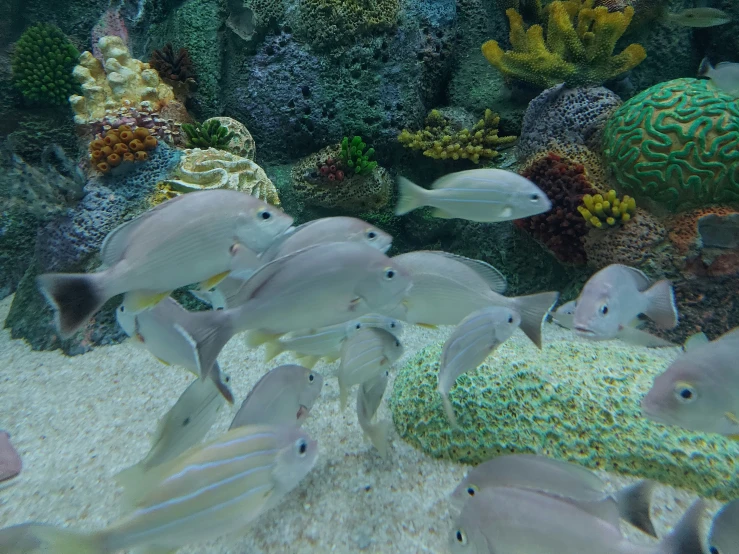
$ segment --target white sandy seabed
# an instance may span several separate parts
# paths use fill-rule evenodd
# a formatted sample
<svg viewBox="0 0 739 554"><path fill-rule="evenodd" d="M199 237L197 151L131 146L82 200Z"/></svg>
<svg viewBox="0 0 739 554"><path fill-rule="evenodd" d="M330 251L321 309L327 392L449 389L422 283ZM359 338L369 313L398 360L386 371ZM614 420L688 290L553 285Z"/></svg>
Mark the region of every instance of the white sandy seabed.
<svg viewBox="0 0 739 554"><path fill-rule="evenodd" d="M146 351L128 342L71 358L56 352L33 352L24 341L11 339L6 329L0 333L0 428L8 431L24 462L23 472L14 485L0 491L0 528L32 520L87 530L100 529L120 517L121 491L112 476L145 456L158 420L166 413L193 377L186 371L159 363ZM246 533L180 549L180 553L238 554L370 553L444 553L453 522L449 512L448 496L466 472L466 466L428 457L393 434L390 456L384 461L362 436L352 400L343 413L338 406L338 385L335 378L327 378L322 393L304 427L319 444L320 454L315 468L283 503L254 523ZM237 405L223 410L209 437L225 432L240 402L263 373L292 359L287 353L264 365L262 350L249 350L237 337L227 345L218 361L231 378ZM691 493L660 486L654 496L653 520L660 536L667 532L696 496ZM451 329L432 330L407 326L402 338L406 353L396 369L422 347L444 339ZM566 350L575 340L569 332L545 324L545 349ZM520 331L504 346L524 356L536 355L536 349ZM597 347L600 361L633 350L630 346L612 342ZM602 473L614 490L635 480ZM637 542L649 543L651 539L624 525L624 531ZM12 297L0 301L0 321L5 321ZM661 350L666 367L678 349ZM381 419L392 418L385 401L378 414ZM321 362L314 368L323 375L334 373ZM719 506L714 500L708 504L712 514ZM564 360L567 355L547 357ZM385 395L390 395L392 380Z"/></svg>

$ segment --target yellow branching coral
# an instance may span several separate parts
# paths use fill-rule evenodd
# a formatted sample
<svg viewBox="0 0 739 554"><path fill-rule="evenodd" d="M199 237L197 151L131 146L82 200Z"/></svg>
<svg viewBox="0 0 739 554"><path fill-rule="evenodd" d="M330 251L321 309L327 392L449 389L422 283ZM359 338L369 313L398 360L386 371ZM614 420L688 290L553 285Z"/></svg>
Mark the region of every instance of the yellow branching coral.
<svg viewBox="0 0 739 554"><path fill-rule="evenodd" d="M510 40L513 50L505 53L494 39L482 44L482 53L488 61L506 76L539 86L548 87L564 82L569 86L597 85L628 71L645 59L647 53L640 44L631 44L617 55L613 54L616 43L626 30L634 15L633 7L627 6L623 11L609 12L606 6L593 7L594 0L556 0L547 6L548 16L546 39L541 25L533 25L526 30L521 16L514 8L506 11L510 24Z"/></svg>
<svg viewBox="0 0 739 554"><path fill-rule="evenodd" d="M452 160L467 159L475 163L479 163L480 159L495 159L499 154L495 148L513 143L517 138L512 136L498 137L498 126L500 119L498 115L487 109L483 118L470 129L455 130L448 119L443 116L438 110L432 110L425 119L425 129L413 133L404 128L398 137L399 142L408 148L415 150L423 150L423 154L434 159L448 159Z"/></svg>
<svg viewBox="0 0 739 554"><path fill-rule="evenodd" d="M615 190L611 190L606 194L605 198L600 194L593 195L585 194L582 199L583 205L578 206L578 210L585 220L593 227L600 229L605 225L612 227L629 221L635 212L636 208L635 199L625 194L620 201L616 194Z"/></svg>

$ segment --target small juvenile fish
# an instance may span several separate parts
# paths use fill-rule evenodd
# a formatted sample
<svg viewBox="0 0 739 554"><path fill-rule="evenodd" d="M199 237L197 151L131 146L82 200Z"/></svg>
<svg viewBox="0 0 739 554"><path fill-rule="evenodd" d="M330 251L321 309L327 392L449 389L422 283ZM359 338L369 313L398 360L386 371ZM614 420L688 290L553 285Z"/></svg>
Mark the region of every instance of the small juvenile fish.
<svg viewBox="0 0 739 554"><path fill-rule="evenodd" d="M258 252L265 249L292 224L292 218L276 208L248 194L225 189L192 192L169 200L118 227L108 234L101 248L101 258L106 269L95 273L83 274L52 273L39 276L36 280L41 291L56 310L56 325L61 336L66 339L79 329L111 298L126 292L125 304L130 311L137 312L153 306L177 288L194 283L216 283L230 272L232 263L232 249L237 243Z"/></svg>
<svg viewBox="0 0 739 554"><path fill-rule="evenodd" d="M125 488L129 488L140 479L142 475L151 469L178 456L202 440L216 421L218 412L225 404L224 398L211 379L197 379L190 384L172 407L160 420L149 452L143 460L119 473L115 479ZM229 376L224 376L224 383L230 382Z"/></svg>
<svg viewBox="0 0 739 554"><path fill-rule="evenodd" d="M10 441L10 436L7 432L0 430L0 487L13 482L12 480L20 474L22 470L22 461L18 453Z"/></svg>
<svg viewBox="0 0 739 554"><path fill-rule="evenodd" d="M363 327L372 327L381 328L397 336L402 330L402 323L398 320L378 314L368 314L351 321L321 328L289 333L281 336L263 332L258 330L246 332L246 344L252 348L256 348L265 343L265 362L269 361L284 351L292 351L296 356L302 365L311 368L316 364L318 360L325 357L330 363L340 358L341 346L344 340Z"/></svg>
<svg viewBox="0 0 739 554"><path fill-rule="evenodd" d="M441 218L458 218L479 222L502 222L531 216L551 210L551 203L546 194L528 179L513 172L500 169L485 168L462 171L446 175L433 182L429 191L402 177L398 177L399 192L400 196L395 211L395 215L402 215L423 206L435 207L431 215Z"/></svg>
<svg viewBox="0 0 739 554"><path fill-rule="evenodd" d="M652 387L642 401L642 411L648 418L660 423L679 426L689 430L719 434L739 439L739 367L737 363L739 356L739 326L729 331L714 341L706 343L694 340L686 342L686 351L673 361L665 372L655 378Z"/></svg>
<svg viewBox="0 0 739 554"><path fill-rule="evenodd" d="M697 554L701 552L701 520L705 510L705 502L697 499L670 534L657 545L649 546L632 543L623 536L618 525L585 511L565 499L533 490L507 487L492 487L482 490L467 501L450 534L449 545L452 553L497 554L501 553L566 554L591 552L601 554Z"/></svg>
<svg viewBox="0 0 739 554"><path fill-rule="evenodd" d="M302 366L294 365L284 365L272 369L260 379L246 397L231 424L230 429L253 424L286 425L301 426L307 417L321 391L323 383L323 378L320 374Z"/></svg>
<svg viewBox="0 0 739 554"><path fill-rule="evenodd" d="M614 495L608 494L605 483L594 473L575 464L537 455L520 454L498 456L471 469L451 495L453 508L460 513L466 501L484 489L495 487L524 488L563 498L589 513L617 525L620 518L652 536L657 537L651 518L651 495L656 482L644 480L622 489Z"/></svg>
<svg viewBox="0 0 739 554"><path fill-rule="evenodd" d="M341 351L341 362L338 372L338 378L340 393L340 405L343 410L346 403L351 386L374 380L385 372L402 356L403 348L399 340L392 334L382 329L374 328L362 328L344 342Z"/></svg>
<svg viewBox="0 0 739 554"><path fill-rule="evenodd" d="M661 280L652 285L647 277L640 271L624 265L612 264L594 274L586 283L577 300L573 319L574 331L579 336L593 340L607 340L617 338L618 334L631 324L640 314L644 314L662 328L674 328L678 322L678 315L673 290L669 281Z"/></svg>
<svg viewBox="0 0 739 554"><path fill-rule="evenodd" d="M541 329L543 320L557 300L558 292L547 292L518 297L509 298L502 295L506 285L505 279L495 268L484 262L439 251L416 251L396 256L392 258L410 274L413 284L399 306L392 310L382 311L387 315L407 322L425 326L448 325L457 325L471 313L485 306L499 306L517 311L521 318L520 329L541 349Z"/></svg>
<svg viewBox="0 0 739 554"><path fill-rule="evenodd" d="M186 311L174 298L168 297L152 308L143 312L133 313L126 308L125 303L120 305L116 312L117 321L129 337L146 348L151 354L161 362L168 365L175 365L184 368L203 379L196 350L196 341L192 340L194 330L192 320L194 312ZM234 399L228 385L223 382L217 362L206 377L210 378L227 401L233 403Z"/></svg>
<svg viewBox="0 0 739 554"><path fill-rule="evenodd" d="M312 468L317 458L317 444L302 431L293 427L265 426L248 426L229 431L214 441L194 448L146 474L134 490L126 491L133 507L128 515L104 530L91 534L32 523L0 530L0 545L17 543L57 554L107 554L136 547L148 547L153 551L172 551L188 544L205 542L243 529L293 489Z"/></svg>
<svg viewBox="0 0 739 554"><path fill-rule="evenodd" d="M478 367L497 347L510 338L521 323L520 315L512 309L495 306L490 306L474 312L465 318L455 329L444 344L440 358L437 390L441 394L446 415L452 425L456 427L457 423L453 408L448 394L459 376Z"/></svg>
<svg viewBox="0 0 739 554"><path fill-rule="evenodd" d="M389 370L371 380L366 382L360 383L357 394L357 401L356 405L358 422L364 433L371 441L374 446L382 457L386 457L388 452L388 434L391 425L389 421L380 421L373 423L372 421L381 403L387 384L389 376Z"/></svg>
<svg viewBox="0 0 739 554"><path fill-rule="evenodd" d="M708 58L704 58L701 63L699 69L699 75L707 77L711 79L715 86L727 94L739 98L739 63L725 62L720 63L713 67Z"/></svg>
<svg viewBox="0 0 739 554"><path fill-rule="evenodd" d="M670 13L666 14L666 20L671 23L687 27L698 28L704 28L722 25L731 22L731 17L727 13L719 9L706 7L693 8L685 9L677 13Z"/></svg>
<svg viewBox="0 0 739 554"><path fill-rule="evenodd" d="M708 537L709 554L739 554L739 499L735 499L722 507L713 519Z"/></svg>

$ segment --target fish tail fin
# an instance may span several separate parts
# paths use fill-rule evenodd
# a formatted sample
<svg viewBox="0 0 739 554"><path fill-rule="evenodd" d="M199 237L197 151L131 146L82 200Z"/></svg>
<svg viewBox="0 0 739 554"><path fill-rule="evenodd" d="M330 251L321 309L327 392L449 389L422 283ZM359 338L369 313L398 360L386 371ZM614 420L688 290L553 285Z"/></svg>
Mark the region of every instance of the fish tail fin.
<svg viewBox="0 0 739 554"><path fill-rule="evenodd" d="M319 361L320 357L316 356L298 356L297 359L300 365L309 369L313 369L317 362ZM335 361L337 360L332 360Z"/></svg>
<svg viewBox="0 0 739 554"><path fill-rule="evenodd" d="M245 336L245 343L247 347L255 349L264 344L275 339L281 335L277 334L271 333L260 329L248 330Z"/></svg>
<svg viewBox="0 0 739 554"><path fill-rule="evenodd" d="M648 300L648 307L644 314L660 327L666 329L671 329L677 326L678 322L678 313L673 289L671 283L667 280L662 280L657 282L644 292Z"/></svg>
<svg viewBox="0 0 739 554"><path fill-rule="evenodd" d="M217 389L229 404L234 404L234 398L233 394L228 385L224 382L222 373L219 365L216 360L210 373L210 377Z"/></svg>
<svg viewBox="0 0 739 554"><path fill-rule="evenodd" d="M228 311L211 311L199 312L191 314L192 324L188 324L189 330L177 324L173 327L192 345L195 355L199 376L203 379L210 376L218 356L222 349L235 333L231 315Z"/></svg>
<svg viewBox="0 0 739 554"><path fill-rule="evenodd" d="M442 401L444 410L447 418L449 422L453 428L458 429L459 427L454 410L454 409L448 394L442 393Z"/></svg>
<svg viewBox="0 0 739 554"><path fill-rule="evenodd" d="M62 338L68 338L85 325L89 320L105 303L110 297L106 293L101 276L106 272L86 274L68 274L56 273L44 274L37 277L37 284L41 292L55 309L55 318L57 329Z"/></svg>
<svg viewBox="0 0 739 554"><path fill-rule="evenodd" d="M647 534L656 538L657 534L650 516L651 510L651 503L652 493L656 485L655 481L647 480L646 479L618 491L614 496L617 503L621 518Z"/></svg>
<svg viewBox="0 0 739 554"><path fill-rule="evenodd" d="M698 73L699 76L708 76L713 69L713 67L708 58L709 57L704 57L701 62L699 66Z"/></svg>
<svg viewBox="0 0 739 554"><path fill-rule="evenodd" d="M115 475L114 479L117 484L124 489L123 500L126 505L130 505L134 504L137 497L137 483L141 482L147 471L142 461L129 467L124 469Z"/></svg>
<svg viewBox="0 0 739 554"><path fill-rule="evenodd" d="M666 536L660 544L659 554L691 554L703 552L701 530L702 519L706 508L705 503L702 499L698 499L691 505L674 528L670 534Z"/></svg>
<svg viewBox="0 0 739 554"><path fill-rule="evenodd" d="M106 545L106 536L102 533L90 534L40 523L29 522L0 530L0 551L5 552L29 553L34 552L50 552L54 554L104 554L111 551Z"/></svg>
<svg viewBox="0 0 739 554"><path fill-rule="evenodd" d="M398 176L397 181L399 189L399 198L395 210L395 215L403 215L424 205L425 201L426 190L403 177Z"/></svg>
<svg viewBox="0 0 739 554"><path fill-rule="evenodd" d="M386 458L388 454L389 440L390 422L383 420L374 424L370 424L366 430L366 433L372 444L378 451L381 457Z"/></svg>
<svg viewBox="0 0 739 554"><path fill-rule="evenodd" d="M554 291L518 297L514 298L514 308L520 315L521 319L520 328L538 348L542 349L542 324L544 319L557 301L559 293Z"/></svg>
<svg viewBox="0 0 739 554"><path fill-rule="evenodd" d="M269 362L280 354L285 351L283 344L278 340L275 339L270 341L265 344L265 348L264 361Z"/></svg>

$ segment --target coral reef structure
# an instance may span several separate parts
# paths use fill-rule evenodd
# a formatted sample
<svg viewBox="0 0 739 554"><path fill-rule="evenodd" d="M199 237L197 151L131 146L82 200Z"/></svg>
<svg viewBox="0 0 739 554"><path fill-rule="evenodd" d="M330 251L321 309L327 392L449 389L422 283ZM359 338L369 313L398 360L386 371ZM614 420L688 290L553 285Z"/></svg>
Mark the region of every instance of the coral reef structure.
<svg viewBox="0 0 739 554"><path fill-rule="evenodd" d="M250 159L243 158L226 151L213 148L203 149L186 149L179 164L174 170L171 176L161 181L153 201L155 204L177 195L193 191L225 188L248 193L274 205L281 206L277 190L262 168Z"/></svg>
<svg viewBox="0 0 739 554"><path fill-rule="evenodd" d="M375 153L374 148L365 149L367 145L359 136L353 136L351 140L345 136L340 144L341 148L339 156L346 173L350 176L355 175L366 175L372 173L377 166L377 161L370 159Z"/></svg>
<svg viewBox="0 0 739 554"><path fill-rule="evenodd" d="M80 89L72 74L73 69L79 56L79 52L59 28L50 24L40 23L27 29L16 43L12 58L13 84L28 102L41 105L64 105L68 97Z"/></svg>
<svg viewBox="0 0 739 554"><path fill-rule="evenodd" d="M119 129L122 125L131 128L146 128L152 136L173 146L185 146L184 134L181 129L180 119L187 121L187 113L183 105L176 101L171 101L159 112L152 111L144 106L137 109L129 106L122 107L116 110L108 110L101 120L94 121L84 127L88 128L91 136L104 135L108 130Z"/></svg>
<svg viewBox="0 0 739 554"><path fill-rule="evenodd" d="M107 174L119 166L135 162L144 162L148 160L149 156L148 152L157 148L159 142L146 127L137 127L133 128L127 125L122 125L115 129L111 129L96 137L89 145L90 161L93 167L103 174Z"/></svg>
<svg viewBox="0 0 739 554"><path fill-rule="evenodd" d="M513 50L508 52L503 51L497 41L491 40L482 45L482 52L486 59L507 77L545 88L564 82L569 86L599 85L632 69L645 59L647 53L640 44L630 44L618 55L613 54L617 42L630 24L634 11L630 6L621 11L611 12L605 7L593 8L593 0L556 0L547 6L549 14L546 39L541 25L533 25L526 31L523 19L516 10L511 8L506 11L510 24L510 40Z"/></svg>
<svg viewBox="0 0 739 554"><path fill-rule="evenodd" d="M182 127L188 139L187 148L200 148L205 149L212 148L226 150L228 144L234 135L216 119L211 119L203 123L185 124Z"/></svg>
<svg viewBox="0 0 739 554"><path fill-rule="evenodd" d="M562 262L574 264L583 264L587 261L582 241L588 232L588 224L578 212L578 207L582 204L584 195L595 195L599 193L587 178L584 166L552 153L533 161L521 174L531 180L548 196L552 203L552 209L545 213L515 221L518 227L526 230L541 242Z"/></svg>
<svg viewBox="0 0 739 554"><path fill-rule="evenodd" d="M69 100L75 114L75 123L86 124L104 118L110 110L117 110L122 107L145 108L152 111L158 111L168 102L174 99L173 88L161 81L156 70L151 68L148 64L132 58L123 40L115 35L101 38L98 44L105 61L103 64L88 51L83 52L79 59L79 64L74 68L73 75L81 85L82 95L71 95Z"/></svg>
<svg viewBox="0 0 739 554"><path fill-rule="evenodd" d="M514 143L517 137L510 136L498 137L499 116L487 108L483 118L470 129L455 129L447 118L438 110L432 110L426 117L424 129L413 133L404 128L398 137L398 141L406 147L415 150L422 150L424 155L435 159L450 160L468 160L474 163L479 163L481 159L493 159L498 157L499 153L496 149Z"/></svg>
<svg viewBox="0 0 739 554"><path fill-rule="evenodd" d="M588 224L597 229L610 228L625 223L631 219L636 209L636 203L634 199L625 194L620 200L614 190L610 190L605 196L600 194L593 195L585 194L582 200L584 203L577 208L580 213Z"/></svg>
<svg viewBox="0 0 739 554"><path fill-rule="evenodd" d="M219 123L221 127L226 129L231 137L222 149L224 149L238 156L254 160L256 155L256 147L254 139L246 127L238 121L229 117L216 117L206 120L203 124L210 124L211 120Z"/></svg>
<svg viewBox="0 0 739 554"><path fill-rule="evenodd" d="M712 203L739 202L739 106L734 98L726 94L706 80L683 78L658 84L636 95L622 105L608 120L604 129L604 154L609 172L613 175L621 192L635 196L638 200L649 199L659 206L675 211L701 207Z"/></svg>
<svg viewBox="0 0 739 554"><path fill-rule="evenodd" d="M739 470L734 443L727 437L692 432L675 427L666 427L642 417L639 401L652 385L654 377L663 371L666 360L647 351L614 351L607 345L558 341L541 350L508 343L497 350L492 361L458 378L450 396L460 428L453 429L445 416L440 396L436 390L442 344L426 347L399 370L390 399L395 427L402 438L430 455L466 463L477 464L504 453L535 453L579 464L585 467L618 472L694 490L702 496L727 500L739 496Z"/></svg>
<svg viewBox="0 0 739 554"><path fill-rule="evenodd" d="M171 43L167 43L161 50L153 50L149 64L159 73L160 77L171 82L182 83L189 87L193 88L197 87L197 81L192 61L186 49L181 47L178 52L175 52Z"/></svg>

